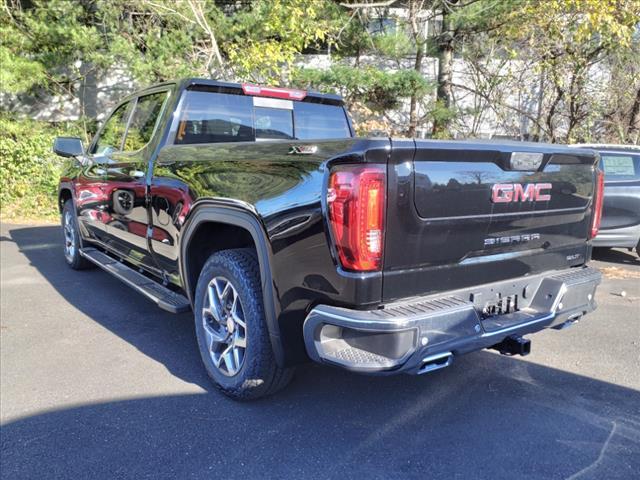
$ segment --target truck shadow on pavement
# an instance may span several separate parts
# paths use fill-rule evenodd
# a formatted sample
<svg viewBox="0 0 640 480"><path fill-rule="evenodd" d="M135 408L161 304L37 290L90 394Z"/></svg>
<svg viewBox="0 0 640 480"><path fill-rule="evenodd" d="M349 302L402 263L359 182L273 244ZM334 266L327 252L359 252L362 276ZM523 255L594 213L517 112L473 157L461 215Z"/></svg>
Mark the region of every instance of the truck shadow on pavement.
<svg viewBox="0 0 640 480"><path fill-rule="evenodd" d="M195 341L192 313L176 315L162 310L114 277L98 268L73 272L65 263L62 248L61 228L57 226L40 227L17 227L10 230L11 239L16 243L21 252L46 280L65 300L91 319L137 348L144 354L164 364L171 373L190 383L194 383L205 389L212 388L205 371L195 368L201 360Z"/></svg>
<svg viewBox="0 0 640 480"><path fill-rule="evenodd" d="M592 255L593 260L630 265L640 265L640 259L635 251L629 251L626 249L616 249L598 248L594 248Z"/></svg>
<svg viewBox="0 0 640 480"><path fill-rule="evenodd" d="M58 246L53 246L59 236L58 227L12 229L11 236L23 253L65 299L95 321L167 367L171 373L206 390L203 394L173 395L112 401L44 412L11 421L1 427L2 478L420 478L634 478L640 470L640 392L590 378L483 351L459 358L451 368L423 377L368 377L314 365L302 365L289 389L269 398L250 403L233 402L214 391L200 363L190 315L176 316L164 313L102 271L77 272L78 280L71 280ZM88 287L96 290L107 308L101 308L95 297L87 294Z"/></svg>

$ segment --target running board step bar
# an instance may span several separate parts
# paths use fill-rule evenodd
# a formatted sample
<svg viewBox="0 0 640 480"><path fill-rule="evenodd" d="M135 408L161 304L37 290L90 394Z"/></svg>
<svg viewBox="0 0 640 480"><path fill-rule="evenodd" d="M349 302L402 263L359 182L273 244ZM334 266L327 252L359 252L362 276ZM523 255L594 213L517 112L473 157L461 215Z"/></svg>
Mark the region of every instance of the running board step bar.
<svg viewBox="0 0 640 480"><path fill-rule="evenodd" d="M177 293L165 287L115 259L100 251L94 248L84 248L80 250L80 255L111 274L123 282L155 303L163 310L173 313L180 313L187 312L190 308L189 300L184 296Z"/></svg>

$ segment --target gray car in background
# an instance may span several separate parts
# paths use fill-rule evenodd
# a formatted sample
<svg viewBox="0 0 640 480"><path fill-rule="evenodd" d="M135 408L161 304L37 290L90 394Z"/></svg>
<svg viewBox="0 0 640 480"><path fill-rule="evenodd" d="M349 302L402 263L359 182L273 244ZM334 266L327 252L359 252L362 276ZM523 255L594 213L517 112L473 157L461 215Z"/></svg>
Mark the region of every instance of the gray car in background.
<svg viewBox="0 0 640 480"><path fill-rule="evenodd" d="M623 247L635 250L640 257L640 146L596 144L582 144L575 147L592 149L599 152L601 156L600 168L604 171L605 179L604 199L602 219L599 232L592 244L597 247Z"/></svg>

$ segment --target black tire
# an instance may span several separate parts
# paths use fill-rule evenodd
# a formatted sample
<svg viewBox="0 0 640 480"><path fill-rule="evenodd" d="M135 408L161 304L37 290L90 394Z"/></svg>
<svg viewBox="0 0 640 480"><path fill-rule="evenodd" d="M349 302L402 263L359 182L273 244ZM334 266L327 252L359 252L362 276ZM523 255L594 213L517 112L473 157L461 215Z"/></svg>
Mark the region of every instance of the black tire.
<svg viewBox="0 0 640 480"><path fill-rule="evenodd" d="M64 257L67 264L74 270L81 270L95 267L93 264L81 256L79 252L81 245L76 214L72 200L67 200L64 205L61 216L61 222L63 233L63 239Z"/></svg>
<svg viewBox="0 0 640 480"><path fill-rule="evenodd" d="M286 386L293 377L293 368L279 368L275 360L265 319L259 267L255 252L250 249L234 249L217 252L209 257L200 274L196 289L194 315L198 345L207 373L219 389L226 395L237 400L246 400L255 399L272 394ZM232 320L230 329L225 327L226 322L204 313L204 307L209 312L210 297L208 290L214 280L230 283L234 290L231 294L239 300L245 327L234 327ZM235 361L230 362L237 367L237 372L232 374L222 360L222 354L218 353L218 366L214 359L216 352L235 342L229 341L235 328L238 332L243 330L245 347L241 348L242 360L238 362L234 352ZM220 331L220 335L228 335L229 343L213 341L214 348L210 348L209 344L212 328ZM227 308L222 311L230 318L229 303L226 299L222 302ZM210 326L206 331L204 326L208 321Z"/></svg>

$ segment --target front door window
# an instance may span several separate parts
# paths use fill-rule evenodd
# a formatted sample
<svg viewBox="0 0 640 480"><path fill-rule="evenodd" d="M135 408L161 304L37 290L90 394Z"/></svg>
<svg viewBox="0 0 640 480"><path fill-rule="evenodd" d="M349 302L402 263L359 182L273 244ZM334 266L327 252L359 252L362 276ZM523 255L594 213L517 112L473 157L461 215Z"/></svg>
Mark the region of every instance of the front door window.
<svg viewBox="0 0 640 480"><path fill-rule="evenodd" d="M120 151L122 148L122 142L126 128L129 110L129 102L118 107L108 119L99 135L97 142L95 144L91 153L95 155L108 155L115 151Z"/></svg>

